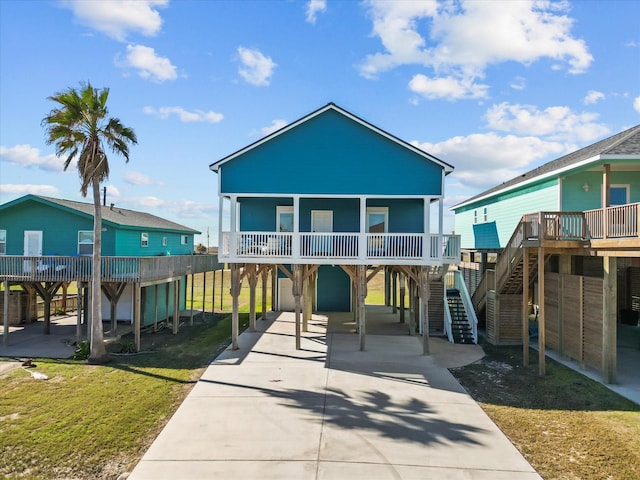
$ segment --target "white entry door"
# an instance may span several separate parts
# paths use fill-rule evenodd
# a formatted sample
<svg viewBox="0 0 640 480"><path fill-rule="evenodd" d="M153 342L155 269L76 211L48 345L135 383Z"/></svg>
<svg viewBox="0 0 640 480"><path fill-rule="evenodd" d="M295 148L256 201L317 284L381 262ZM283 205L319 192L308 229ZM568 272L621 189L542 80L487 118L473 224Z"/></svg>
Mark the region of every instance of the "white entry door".
<svg viewBox="0 0 640 480"><path fill-rule="evenodd" d="M42 247L43 231L24 231L24 256L42 256ZM25 259L24 264L24 269L25 273L31 273L31 261Z"/></svg>
<svg viewBox="0 0 640 480"><path fill-rule="evenodd" d="M311 230L316 233L333 232L333 211L329 210L311 210ZM332 254L333 246L333 235L314 235L311 239L311 253L315 255L324 256L329 256Z"/></svg>
<svg viewBox="0 0 640 480"><path fill-rule="evenodd" d="M311 222L312 232L333 232L333 211L329 210L312 210L311 215Z"/></svg>
<svg viewBox="0 0 640 480"><path fill-rule="evenodd" d="M42 256L42 245L43 231L24 231L24 256Z"/></svg>

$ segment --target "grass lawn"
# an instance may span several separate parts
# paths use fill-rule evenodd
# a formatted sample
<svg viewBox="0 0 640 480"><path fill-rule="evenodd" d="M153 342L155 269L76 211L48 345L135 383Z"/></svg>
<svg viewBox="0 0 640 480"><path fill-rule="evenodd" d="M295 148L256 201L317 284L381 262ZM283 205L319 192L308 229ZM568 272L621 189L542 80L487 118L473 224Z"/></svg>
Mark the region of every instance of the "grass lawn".
<svg viewBox="0 0 640 480"><path fill-rule="evenodd" d="M529 366L523 368L521 347L499 347L484 345L486 357L474 364L451 370L454 375L544 479L591 480L640 479L640 407L590 379L548 358L546 362L546 377L538 377L537 352L531 351Z"/></svg>
<svg viewBox="0 0 640 480"><path fill-rule="evenodd" d="M230 340L230 315L210 315L192 327L183 327L176 337L168 329L143 335L143 353L136 355L114 355L112 362L104 366L87 365L84 361L35 359L36 370L50 377L47 381L34 381L26 369L18 368L0 376L0 478L54 479L115 479L121 473L132 469L217 353L227 346ZM248 315L242 314L240 328L246 327Z"/></svg>

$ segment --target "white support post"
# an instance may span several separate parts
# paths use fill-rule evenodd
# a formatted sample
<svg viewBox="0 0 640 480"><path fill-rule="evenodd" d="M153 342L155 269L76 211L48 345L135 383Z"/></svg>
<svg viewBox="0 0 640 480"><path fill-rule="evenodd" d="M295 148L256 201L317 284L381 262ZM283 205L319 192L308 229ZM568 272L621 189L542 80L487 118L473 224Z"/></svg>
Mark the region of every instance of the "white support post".
<svg viewBox="0 0 640 480"><path fill-rule="evenodd" d="M82 288L82 283L78 281L77 288L77 305L76 334L76 343L80 343L82 336L82 314L83 310L82 307L83 303Z"/></svg>
<svg viewBox="0 0 640 480"><path fill-rule="evenodd" d="M424 243L422 251L422 256L423 260L428 260L431 255L430 248L431 250L430 224L430 198L426 196L423 200L424 204L423 219L424 224L423 228L424 234Z"/></svg>
<svg viewBox="0 0 640 480"><path fill-rule="evenodd" d="M300 196L293 196L293 226L292 249L291 254L293 261L299 260L300 256L300 232L299 228L300 208Z"/></svg>
<svg viewBox="0 0 640 480"><path fill-rule="evenodd" d="M229 256L232 258L237 258L238 254L238 245L237 236L238 228L237 221L238 223L237 214L237 196L230 196L230 221L229 244Z"/></svg>
<svg viewBox="0 0 640 480"><path fill-rule="evenodd" d="M363 196L364 197L360 197L360 223L358 241L358 258L361 260L365 260L367 256L367 233L366 220L367 214L366 212L367 198Z"/></svg>

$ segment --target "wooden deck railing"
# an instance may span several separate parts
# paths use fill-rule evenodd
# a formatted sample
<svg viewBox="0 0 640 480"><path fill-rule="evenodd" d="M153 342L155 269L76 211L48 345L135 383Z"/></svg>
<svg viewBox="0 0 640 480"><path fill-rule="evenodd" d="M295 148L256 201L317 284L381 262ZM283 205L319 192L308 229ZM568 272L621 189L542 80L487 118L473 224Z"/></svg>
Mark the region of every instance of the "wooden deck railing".
<svg viewBox="0 0 640 480"><path fill-rule="evenodd" d="M620 206L609 207L605 209L590 210L584 212L585 222L587 226L588 238L593 239L620 238L640 238L640 203L634 203Z"/></svg>
<svg viewBox="0 0 640 480"><path fill-rule="evenodd" d="M219 253L221 259L232 261L278 261L286 263L292 261L322 262L341 261L352 263L365 263L422 261L431 262L458 263L460 256L460 235L446 235L411 233L337 233L311 232L289 233L263 232L223 232Z"/></svg>
<svg viewBox="0 0 640 480"><path fill-rule="evenodd" d="M145 257L101 257L101 282L147 282L194 273L201 273L219 268L217 255L179 255L179 256ZM55 282L87 281L91 280L92 264L92 257L44 256L0 256L0 280L18 281Z"/></svg>

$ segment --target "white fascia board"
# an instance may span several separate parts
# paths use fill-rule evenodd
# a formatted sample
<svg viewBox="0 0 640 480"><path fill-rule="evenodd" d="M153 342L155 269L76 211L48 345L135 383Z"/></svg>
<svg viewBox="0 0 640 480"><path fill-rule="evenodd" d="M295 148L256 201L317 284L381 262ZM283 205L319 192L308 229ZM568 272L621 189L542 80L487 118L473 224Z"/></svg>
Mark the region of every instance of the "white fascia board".
<svg viewBox="0 0 640 480"><path fill-rule="evenodd" d="M556 176L559 176L566 172L576 169L597 161L606 160L634 159L635 156L623 155L606 155L608 156L598 155L587 159L541 175L533 177L527 180L518 183L509 187L491 192L491 193L480 197L474 198L473 201L466 201L449 208L450 211L456 209L491 198L498 195L526 186L530 184Z"/></svg>
<svg viewBox="0 0 640 480"><path fill-rule="evenodd" d="M320 193L316 194L282 193L220 193L220 196L227 197L258 198L262 197L267 198L281 197L286 198L310 198L317 199L332 198L330 199L351 198L384 199L421 199L428 198L432 201L438 200L443 197L440 195L391 195L369 194L324 194Z"/></svg>

